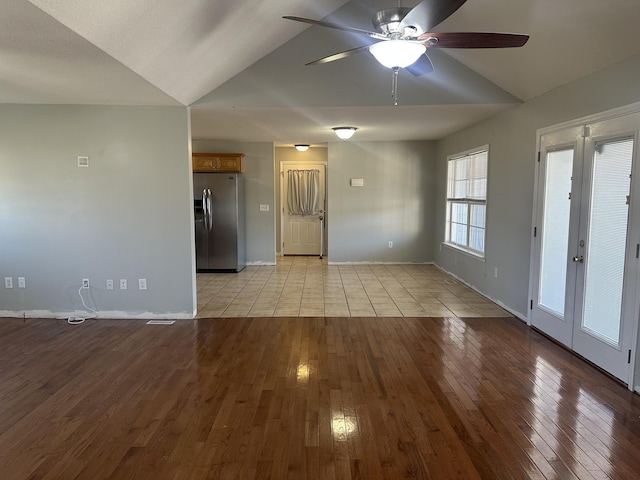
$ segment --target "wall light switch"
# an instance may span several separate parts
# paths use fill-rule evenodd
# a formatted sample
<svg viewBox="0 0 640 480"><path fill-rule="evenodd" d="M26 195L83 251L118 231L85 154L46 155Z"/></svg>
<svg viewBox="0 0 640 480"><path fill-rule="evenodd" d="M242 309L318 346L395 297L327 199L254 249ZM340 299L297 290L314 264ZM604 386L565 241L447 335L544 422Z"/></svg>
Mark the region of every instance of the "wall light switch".
<svg viewBox="0 0 640 480"><path fill-rule="evenodd" d="M362 178L351 178L350 181L350 186L355 187L363 187L364 183L364 179Z"/></svg>
<svg viewBox="0 0 640 480"><path fill-rule="evenodd" d="M268 212L270 209L270 205L268 204L260 204L260 211L264 212Z"/></svg>
<svg viewBox="0 0 640 480"><path fill-rule="evenodd" d="M5 288L9 289L12 288L13 288L13 278L11 277L6 277L4 278L5 284Z"/></svg>
<svg viewBox="0 0 640 480"><path fill-rule="evenodd" d="M26 282L25 277L18 277L18 288L26 288Z"/></svg>

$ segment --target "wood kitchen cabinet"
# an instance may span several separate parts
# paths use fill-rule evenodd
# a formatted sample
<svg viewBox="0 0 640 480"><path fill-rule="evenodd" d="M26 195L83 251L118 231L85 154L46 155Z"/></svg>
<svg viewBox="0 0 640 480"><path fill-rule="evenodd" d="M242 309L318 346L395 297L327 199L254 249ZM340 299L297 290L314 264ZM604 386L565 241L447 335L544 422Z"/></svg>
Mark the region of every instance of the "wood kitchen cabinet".
<svg viewBox="0 0 640 480"><path fill-rule="evenodd" d="M242 172L242 161L245 155L241 153L192 153L193 168L193 172Z"/></svg>

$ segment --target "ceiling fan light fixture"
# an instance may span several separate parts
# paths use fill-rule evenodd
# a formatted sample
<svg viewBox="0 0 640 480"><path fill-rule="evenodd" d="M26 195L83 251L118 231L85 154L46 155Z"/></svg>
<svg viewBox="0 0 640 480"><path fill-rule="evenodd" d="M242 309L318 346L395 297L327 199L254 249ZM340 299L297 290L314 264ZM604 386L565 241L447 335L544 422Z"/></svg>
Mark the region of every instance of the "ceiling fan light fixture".
<svg viewBox="0 0 640 480"><path fill-rule="evenodd" d="M376 59L381 64L388 68L404 68L415 63L426 50L426 47L421 43L405 40L389 40L387 41L381 41L370 46L369 51Z"/></svg>
<svg viewBox="0 0 640 480"><path fill-rule="evenodd" d="M332 128L338 137L343 140L347 140L347 139L351 138L357 129L356 127L344 126L340 127L334 127Z"/></svg>
<svg viewBox="0 0 640 480"><path fill-rule="evenodd" d="M310 145L306 144L295 144L294 146L298 151L303 152L307 151L310 147Z"/></svg>

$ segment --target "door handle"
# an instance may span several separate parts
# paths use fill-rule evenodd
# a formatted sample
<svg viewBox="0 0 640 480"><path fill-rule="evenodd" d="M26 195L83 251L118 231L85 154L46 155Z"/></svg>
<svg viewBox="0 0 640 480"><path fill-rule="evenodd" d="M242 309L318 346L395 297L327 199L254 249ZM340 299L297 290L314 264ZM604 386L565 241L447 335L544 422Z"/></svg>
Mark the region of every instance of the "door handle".
<svg viewBox="0 0 640 480"><path fill-rule="evenodd" d="M207 197L207 193L206 188L204 188L202 194L202 200L203 218L203 222L205 230L208 230L208 218Z"/></svg>
<svg viewBox="0 0 640 480"><path fill-rule="evenodd" d="M584 259L582 255L578 256L575 256L572 258L573 262L578 263L583 263Z"/></svg>
<svg viewBox="0 0 640 480"><path fill-rule="evenodd" d="M208 187L206 190L207 218L207 230L210 231L212 230L213 221L212 202L212 195L211 191Z"/></svg>

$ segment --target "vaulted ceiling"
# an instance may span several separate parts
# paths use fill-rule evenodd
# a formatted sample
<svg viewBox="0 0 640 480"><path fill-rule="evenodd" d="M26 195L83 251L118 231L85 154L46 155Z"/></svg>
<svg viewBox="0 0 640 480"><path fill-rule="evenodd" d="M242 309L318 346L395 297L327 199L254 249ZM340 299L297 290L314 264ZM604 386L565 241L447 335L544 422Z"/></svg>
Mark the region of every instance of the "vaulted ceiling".
<svg viewBox="0 0 640 480"><path fill-rule="evenodd" d="M391 95L391 72L377 63L367 51L329 64L305 66L309 61L365 43L354 34L284 20L283 14L326 20L369 30L374 12L399 5L395 0L195 0L1 0L0 5L0 103L191 106L194 139L320 143L335 140L330 127L345 124L358 126L358 140L401 140L436 139L533 98L566 83L640 53L637 30L640 19L640 2L633 0L469 0L434 31L487 31L525 33L532 37L523 48L492 50L429 50L435 72L419 78L401 71L399 82L399 105L394 107ZM414 7L419 1L404 0L402 6Z"/></svg>

